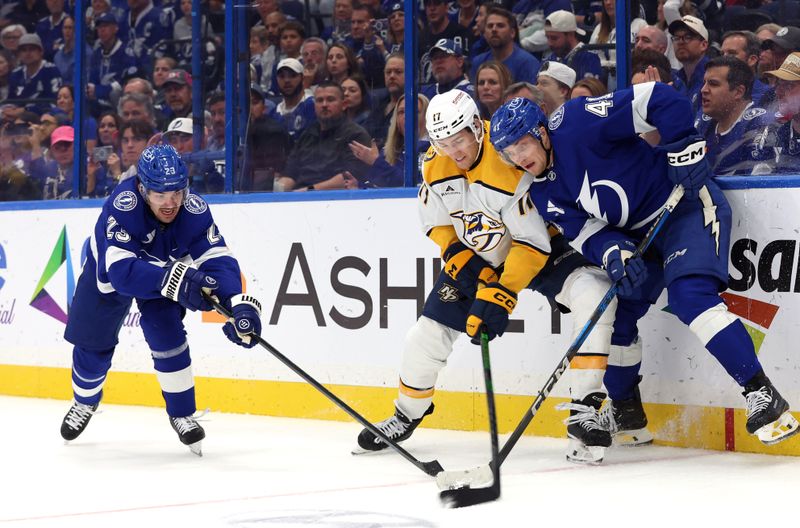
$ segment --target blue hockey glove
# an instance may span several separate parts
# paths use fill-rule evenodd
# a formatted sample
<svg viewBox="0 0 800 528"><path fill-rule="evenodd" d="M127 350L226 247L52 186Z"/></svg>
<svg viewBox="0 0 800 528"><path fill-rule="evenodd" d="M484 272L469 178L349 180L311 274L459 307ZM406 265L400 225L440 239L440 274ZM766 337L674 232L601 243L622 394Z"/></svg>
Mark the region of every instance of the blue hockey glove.
<svg viewBox="0 0 800 528"><path fill-rule="evenodd" d="M466 297L474 298L478 287L484 287L487 283L496 281L498 277L494 269L476 253L460 242L454 242L444 251L443 258L445 264L442 272L449 276L455 283L458 290Z"/></svg>
<svg viewBox="0 0 800 528"><path fill-rule="evenodd" d="M483 326L490 340L497 336L501 336L505 331L508 325L509 316L512 312L517 302L517 295L497 282L492 282L477 291L476 298L469 311L466 323L466 333L471 337L474 344L480 344L480 331Z"/></svg>
<svg viewBox="0 0 800 528"><path fill-rule="evenodd" d="M647 270L644 261L641 257L631 258L636 247L632 241L625 240L617 242L610 242L604 247L603 260L604 266L609 277L614 282L618 282L618 293L624 296L628 296L632 294L636 288L642 285L647 277Z"/></svg>
<svg viewBox="0 0 800 528"><path fill-rule="evenodd" d="M162 279L160 293L165 297L179 303L188 310L208 311L213 309L212 305L203 298L202 291L206 291L210 296L218 287L217 281L211 277L179 261L174 261L166 271Z"/></svg>
<svg viewBox="0 0 800 528"><path fill-rule="evenodd" d="M261 314L261 305L259 301L250 295L244 294L232 296L231 301L233 320L226 323L223 327L223 331L230 340L238 345L248 348L252 348L257 344L257 340L253 339L252 335L260 335L262 327L260 318Z"/></svg>
<svg viewBox="0 0 800 528"><path fill-rule="evenodd" d="M696 198L699 191L712 176L708 162L705 157L706 147L706 141L700 136L691 136L682 140L659 147L667 152L668 162L668 176L672 182L683 186L687 197Z"/></svg>

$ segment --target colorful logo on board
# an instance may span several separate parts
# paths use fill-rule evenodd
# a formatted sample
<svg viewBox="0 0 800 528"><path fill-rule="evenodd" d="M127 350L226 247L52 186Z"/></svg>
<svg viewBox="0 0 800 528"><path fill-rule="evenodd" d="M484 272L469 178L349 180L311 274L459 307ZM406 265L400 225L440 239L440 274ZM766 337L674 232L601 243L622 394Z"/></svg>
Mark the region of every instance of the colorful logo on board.
<svg viewBox="0 0 800 528"><path fill-rule="evenodd" d="M72 263L69 252L69 246L66 226L64 226L53 249L32 296L30 306L66 324L75 289L75 281ZM47 287L62 267L66 266L66 298L64 304L59 304L48 291ZM51 291L55 289L51 287Z"/></svg>

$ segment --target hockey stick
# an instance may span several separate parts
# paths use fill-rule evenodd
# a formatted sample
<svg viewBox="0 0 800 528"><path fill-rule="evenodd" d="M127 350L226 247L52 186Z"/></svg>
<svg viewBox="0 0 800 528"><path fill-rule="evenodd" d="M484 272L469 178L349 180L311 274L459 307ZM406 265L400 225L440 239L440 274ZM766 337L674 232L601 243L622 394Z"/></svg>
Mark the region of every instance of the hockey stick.
<svg viewBox="0 0 800 528"><path fill-rule="evenodd" d="M415 466L430 476L435 476L444 470L438 461L423 462L419 460L389 438L381 431L316 380L258 335L249 336L256 341L296 374L324 395L352 418L358 422ZM204 298L211 303L216 311L222 315L229 321L233 320L232 313L219 303L217 299L203 292Z"/></svg>
<svg viewBox="0 0 800 528"><path fill-rule="evenodd" d="M482 359L486 390L491 441L492 465L492 483L489 487L477 488L464 487L457 489L448 489L440 492L440 498L445 507L458 508L497 500L500 496L500 472L498 460L498 436L496 412L494 397L489 350L489 341L487 333L482 329L480 337Z"/></svg>
<svg viewBox="0 0 800 528"><path fill-rule="evenodd" d="M612 300L616 295L619 283L614 283L609 289L596 308L550 376L521 420L504 445L497 458L488 464L471 469L456 471L444 471L437 476L437 484L441 490L451 489L486 482L492 477L495 463L501 465L505 460L524 432L555 385L561 377ZM661 229L684 194L683 186L678 185L673 190L658 216L634 252L632 258L641 256L649 247L654 238Z"/></svg>

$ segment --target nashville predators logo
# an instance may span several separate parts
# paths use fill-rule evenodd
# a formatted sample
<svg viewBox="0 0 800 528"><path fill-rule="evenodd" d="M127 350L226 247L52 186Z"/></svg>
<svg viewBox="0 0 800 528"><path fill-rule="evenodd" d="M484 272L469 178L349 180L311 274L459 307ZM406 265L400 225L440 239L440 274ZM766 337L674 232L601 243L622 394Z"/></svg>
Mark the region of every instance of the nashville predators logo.
<svg viewBox="0 0 800 528"><path fill-rule="evenodd" d="M443 284L441 288L436 292L439 294L441 302L455 302L459 300L459 294L458 290L454 287L448 284Z"/></svg>
<svg viewBox="0 0 800 528"><path fill-rule="evenodd" d="M482 212L467 213L460 211L451 214L451 217L461 220L463 227L461 238L471 247L480 252L490 251L497 247L506 232L506 226L500 221L490 217Z"/></svg>

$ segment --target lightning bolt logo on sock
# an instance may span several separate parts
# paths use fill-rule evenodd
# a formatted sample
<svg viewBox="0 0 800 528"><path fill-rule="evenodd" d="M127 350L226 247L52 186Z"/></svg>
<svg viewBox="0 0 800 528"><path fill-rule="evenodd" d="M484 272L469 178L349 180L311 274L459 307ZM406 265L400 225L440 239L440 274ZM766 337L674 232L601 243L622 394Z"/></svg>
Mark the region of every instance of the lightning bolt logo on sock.
<svg viewBox="0 0 800 528"><path fill-rule="evenodd" d="M703 205L704 222L704 226L711 226L711 232L715 239L716 247L716 254L719 255L719 247L720 225L716 213L717 207L714 203L712 198L706 186L703 186L699 192L699 197Z"/></svg>

